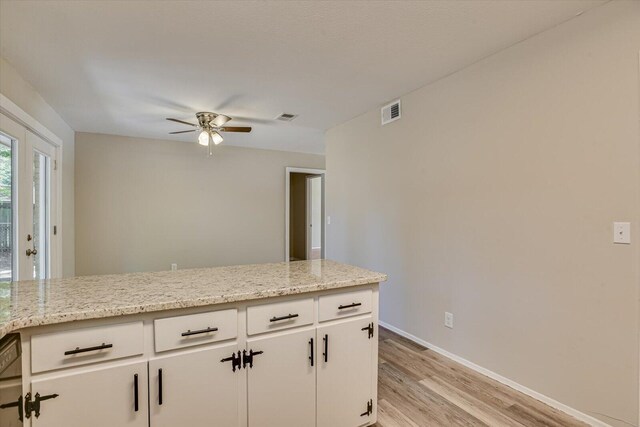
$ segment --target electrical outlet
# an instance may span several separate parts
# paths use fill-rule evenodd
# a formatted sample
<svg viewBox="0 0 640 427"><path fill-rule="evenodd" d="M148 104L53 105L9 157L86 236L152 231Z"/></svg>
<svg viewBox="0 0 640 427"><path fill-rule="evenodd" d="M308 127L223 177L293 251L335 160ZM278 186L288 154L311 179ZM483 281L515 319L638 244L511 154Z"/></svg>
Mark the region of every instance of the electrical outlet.
<svg viewBox="0 0 640 427"><path fill-rule="evenodd" d="M631 240L630 231L631 231L629 222L614 222L614 228L613 226L614 234L613 241L617 244L630 244Z"/></svg>
<svg viewBox="0 0 640 427"><path fill-rule="evenodd" d="M178 268L177 263L172 263L171 266L171 271L176 271Z"/></svg>
<svg viewBox="0 0 640 427"><path fill-rule="evenodd" d="M453 327L453 313L447 312L445 312L445 326L452 329Z"/></svg>

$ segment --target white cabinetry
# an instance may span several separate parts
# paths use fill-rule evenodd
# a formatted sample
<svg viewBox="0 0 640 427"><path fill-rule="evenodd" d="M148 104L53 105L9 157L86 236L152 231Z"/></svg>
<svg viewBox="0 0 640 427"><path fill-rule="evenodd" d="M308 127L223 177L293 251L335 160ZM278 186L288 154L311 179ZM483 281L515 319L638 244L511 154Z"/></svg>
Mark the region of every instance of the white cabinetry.
<svg viewBox="0 0 640 427"><path fill-rule="evenodd" d="M371 316L361 319L347 320L340 323L319 327L317 331L320 360L318 365L317 382L317 427L352 427L361 425L370 421L374 405L372 391L375 382L372 377L372 364L374 360L372 340L376 338L370 332L373 326Z"/></svg>
<svg viewBox="0 0 640 427"><path fill-rule="evenodd" d="M142 362L78 373L70 373L42 380L31 381L32 399L45 399L50 396L58 396L40 402L40 417L35 412L29 415L34 427L115 427L144 427L148 425L147 387L147 363Z"/></svg>
<svg viewBox="0 0 640 427"><path fill-rule="evenodd" d="M253 367L246 365L248 380L248 424L252 427L302 427L315 425L316 384L314 347L315 343L315 328L307 328L301 331L272 334L262 338L248 339L247 344L248 351L263 352L254 356Z"/></svg>
<svg viewBox="0 0 640 427"><path fill-rule="evenodd" d="M370 284L347 290L327 290L295 296L291 295L256 301L243 301L196 309L180 309L159 313L143 313L130 316L125 320L114 318L28 329L21 332L23 347L23 380L31 400L40 399L40 414L37 418L33 404L26 413L24 427L297 427L362 427L376 422L378 284Z"/></svg>
<svg viewBox="0 0 640 427"><path fill-rule="evenodd" d="M209 348L194 350L184 354L174 355L153 359L149 362L150 416L150 427L172 427L184 425L195 426L216 426L235 427L239 425L238 402L240 381L244 378L239 369L232 370L232 361L222 361L237 351L237 344L231 344L216 348Z"/></svg>

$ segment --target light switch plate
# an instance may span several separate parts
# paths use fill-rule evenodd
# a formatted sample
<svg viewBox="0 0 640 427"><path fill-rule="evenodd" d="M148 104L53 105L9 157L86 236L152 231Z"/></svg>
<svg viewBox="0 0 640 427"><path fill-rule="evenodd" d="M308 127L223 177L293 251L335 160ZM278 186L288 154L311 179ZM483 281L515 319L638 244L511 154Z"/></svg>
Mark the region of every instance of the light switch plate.
<svg viewBox="0 0 640 427"><path fill-rule="evenodd" d="M630 227L630 222L614 222L614 226L613 228L614 234L613 238L614 243L621 244L631 244Z"/></svg>

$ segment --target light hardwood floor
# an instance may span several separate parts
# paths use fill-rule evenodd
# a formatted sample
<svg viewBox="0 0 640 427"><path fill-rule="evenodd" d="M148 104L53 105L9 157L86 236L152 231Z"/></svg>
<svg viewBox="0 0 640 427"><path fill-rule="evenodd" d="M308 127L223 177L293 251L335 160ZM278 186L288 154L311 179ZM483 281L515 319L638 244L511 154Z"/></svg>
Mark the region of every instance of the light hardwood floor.
<svg viewBox="0 0 640 427"><path fill-rule="evenodd" d="M587 425L565 414L511 388L467 368L451 360L383 328L379 328L379 376L378 421L375 427L478 426L549 426L556 427L585 426Z"/></svg>

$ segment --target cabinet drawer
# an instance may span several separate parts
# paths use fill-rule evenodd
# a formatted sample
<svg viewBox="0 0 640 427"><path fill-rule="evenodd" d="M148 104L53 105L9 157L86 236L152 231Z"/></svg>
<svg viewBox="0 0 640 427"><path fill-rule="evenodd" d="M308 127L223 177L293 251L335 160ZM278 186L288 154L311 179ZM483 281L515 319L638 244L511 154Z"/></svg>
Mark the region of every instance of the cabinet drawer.
<svg viewBox="0 0 640 427"><path fill-rule="evenodd" d="M238 322L236 309L225 310L173 317L154 320L155 344L155 348L156 352L160 352L179 348L232 339L237 337L237 324Z"/></svg>
<svg viewBox="0 0 640 427"><path fill-rule="evenodd" d="M364 289L364 290L328 295L319 297L319 322L325 321L362 314L370 313L372 308L372 289Z"/></svg>
<svg viewBox="0 0 640 427"><path fill-rule="evenodd" d="M143 354L143 325L141 321L123 324L102 326L38 335L31 337L31 354L32 372L35 373L105 361Z"/></svg>
<svg viewBox="0 0 640 427"><path fill-rule="evenodd" d="M248 334L251 335L306 325L312 324L314 320L314 303L313 298L303 299L248 307L247 312L247 316Z"/></svg>

